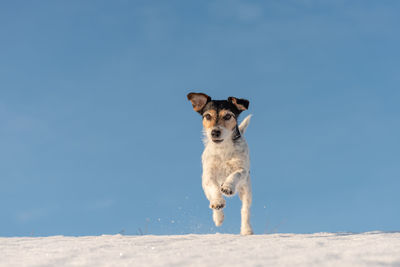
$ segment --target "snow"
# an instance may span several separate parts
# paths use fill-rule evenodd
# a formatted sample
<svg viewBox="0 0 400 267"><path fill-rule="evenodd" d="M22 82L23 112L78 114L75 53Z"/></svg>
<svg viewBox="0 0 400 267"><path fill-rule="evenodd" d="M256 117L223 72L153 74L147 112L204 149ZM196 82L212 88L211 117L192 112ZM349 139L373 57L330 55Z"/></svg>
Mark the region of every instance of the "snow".
<svg viewBox="0 0 400 267"><path fill-rule="evenodd" d="M40 237L22 237L0 238L0 266L377 266L381 265L392 266L400 266L400 232L387 233L381 232L370 232L361 234L343 233L289 234L276 234L245 236L225 234L160 236L135 236L113 235L75 237L60 236Z"/></svg>

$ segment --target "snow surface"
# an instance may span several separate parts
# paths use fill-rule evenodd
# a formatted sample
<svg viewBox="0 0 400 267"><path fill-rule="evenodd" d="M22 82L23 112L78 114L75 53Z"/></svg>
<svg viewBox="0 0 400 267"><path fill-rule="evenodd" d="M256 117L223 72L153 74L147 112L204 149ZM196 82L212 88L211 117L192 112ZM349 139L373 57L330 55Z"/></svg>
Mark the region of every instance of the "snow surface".
<svg viewBox="0 0 400 267"><path fill-rule="evenodd" d="M276 234L244 236L225 234L198 235L156 236L132 236L114 235L71 237L62 236L40 237L22 237L0 238L0 266L7 266L381 266L400 266L400 233L369 232L360 234L342 233L290 234Z"/></svg>

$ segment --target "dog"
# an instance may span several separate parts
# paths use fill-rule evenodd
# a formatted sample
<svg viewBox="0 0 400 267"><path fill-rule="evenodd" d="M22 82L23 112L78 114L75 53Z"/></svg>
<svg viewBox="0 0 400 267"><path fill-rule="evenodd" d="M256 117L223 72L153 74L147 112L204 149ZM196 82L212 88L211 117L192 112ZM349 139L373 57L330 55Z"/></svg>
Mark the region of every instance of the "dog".
<svg viewBox="0 0 400 267"><path fill-rule="evenodd" d="M239 126L238 123L238 118L241 112L248 109L249 105L249 100L230 97L226 100L212 100L211 97L203 93L196 93L192 92L187 95L187 99L192 103L193 109L202 116L205 149L202 155L202 165L203 169L202 178L202 186L205 194L210 203L210 207L213 212L213 220L216 226L221 226L224 219L223 207L224 209L226 202L223 196L231 197L237 193L242 201L241 216L241 235L247 235L254 234L250 222L250 208L252 200L252 194L250 176L250 166L249 151L247 143L243 136L250 122L251 115L247 116Z"/></svg>

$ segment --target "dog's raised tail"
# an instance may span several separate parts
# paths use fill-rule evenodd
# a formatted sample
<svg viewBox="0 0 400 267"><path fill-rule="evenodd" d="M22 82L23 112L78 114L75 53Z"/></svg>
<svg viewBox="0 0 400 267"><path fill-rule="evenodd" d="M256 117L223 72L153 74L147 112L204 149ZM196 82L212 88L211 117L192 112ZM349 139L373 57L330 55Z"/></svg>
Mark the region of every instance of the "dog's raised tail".
<svg viewBox="0 0 400 267"><path fill-rule="evenodd" d="M249 115L240 123L239 128L240 133L244 134L250 122L250 120L252 116L251 114Z"/></svg>

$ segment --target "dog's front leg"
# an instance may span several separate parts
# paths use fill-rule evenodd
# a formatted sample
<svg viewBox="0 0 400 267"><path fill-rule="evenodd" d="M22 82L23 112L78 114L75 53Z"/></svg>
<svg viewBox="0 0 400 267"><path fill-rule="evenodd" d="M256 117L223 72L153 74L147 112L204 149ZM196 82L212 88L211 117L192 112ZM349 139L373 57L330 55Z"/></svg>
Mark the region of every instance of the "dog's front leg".
<svg viewBox="0 0 400 267"><path fill-rule="evenodd" d="M217 210L221 209L225 207L225 200L222 195L220 189L220 188L215 178L211 173L207 172L206 171L203 175L202 180L202 184L204 192L207 198L210 202L210 208L213 209Z"/></svg>
<svg viewBox="0 0 400 267"><path fill-rule="evenodd" d="M234 195L236 193L236 189L238 186L243 176L246 175L246 171L245 170L241 168L233 172L229 175L225 181L221 186L221 190L225 195L230 196Z"/></svg>
<svg viewBox="0 0 400 267"><path fill-rule="evenodd" d="M204 175L203 173L202 183L203 189L207 198L210 202L210 207L213 211L213 220L216 226L221 226L224 220L224 216L223 209L225 206L225 200L222 195L220 189L220 188L215 178L209 173L205 173Z"/></svg>

